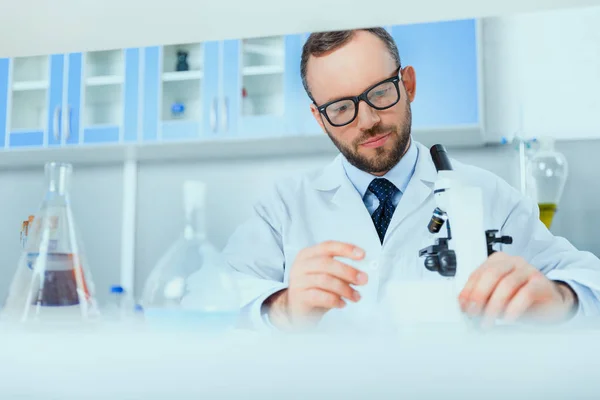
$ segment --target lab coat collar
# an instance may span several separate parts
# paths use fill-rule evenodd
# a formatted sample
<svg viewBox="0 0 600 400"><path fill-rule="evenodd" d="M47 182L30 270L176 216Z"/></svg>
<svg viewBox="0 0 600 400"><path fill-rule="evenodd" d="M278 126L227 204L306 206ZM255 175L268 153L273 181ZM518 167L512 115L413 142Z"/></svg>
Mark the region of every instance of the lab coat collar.
<svg viewBox="0 0 600 400"><path fill-rule="evenodd" d="M313 186L316 189L322 191L329 191L340 187L345 182L350 182L344 169L343 162L343 154L338 154L332 162L325 167L315 180ZM429 149L425 146L413 139L412 142L417 151L417 160L414 173L406 188L407 191L412 181L418 181L426 183L431 183L435 182L437 176L437 172L429 154Z"/></svg>
<svg viewBox="0 0 600 400"><path fill-rule="evenodd" d="M418 155L418 150L414 142L411 137L408 150L398 163L382 177L393 183L400 192L404 193L414 172ZM342 157L342 164L348 177L361 196L364 197L371 182L378 177L361 170L353 165L344 157Z"/></svg>
<svg viewBox="0 0 600 400"><path fill-rule="evenodd" d="M373 242L379 244L378 236L361 196L350 181L345 172L342 161L341 153L328 165L323 169L321 174L314 180L313 187L319 191L335 191L330 201L349 215L355 215L358 219L368 223ZM395 211L385 236L383 247L396 228L403 220L417 210L428 197L433 194L433 183L436 179L437 173L427 147L415 141L418 152L415 170Z"/></svg>

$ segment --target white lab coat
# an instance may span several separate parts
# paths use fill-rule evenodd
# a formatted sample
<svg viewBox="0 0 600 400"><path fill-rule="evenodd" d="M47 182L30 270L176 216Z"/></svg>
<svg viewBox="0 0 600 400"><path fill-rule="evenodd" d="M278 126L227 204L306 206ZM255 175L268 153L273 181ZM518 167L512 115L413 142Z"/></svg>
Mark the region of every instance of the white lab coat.
<svg viewBox="0 0 600 400"><path fill-rule="evenodd" d="M372 310L384 296L389 283L445 279L437 273L428 271L424 266L424 259L418 256L419 250L432 244L435 238L426 228L436 206L432 190L437 173L427 148L417 141L418 159L414 174L395 211L382 245L379 240L370 215L359 194L345 174L339 154L328 166L292 179L282 180L255 205L252 217L237 228L222 252L237 276L243 305L247 309L254 327L266 326L260 314L260 306L265 298L287 285L290 269L298 252L304 248L328 240L333 240L352 243L364 249L367 257L360 262L351 264L369 273L369 284L359 289L363 297L360 302L339 310L330 310L325 319L360 314L360 310ZM579 315L597 315L600 308L600 260L591 253L577 250L566 239L554 236L540 221L537 205L500 178L485 170L452 160L454 169L467 184L480 187L483 193L485 229L500 229L502 234L513 236L513 244L494 247L510 254L520 255L552 279L566 281L572 284L580 298ZM439 234L445 236L447 230L443 229Z"/></svg>

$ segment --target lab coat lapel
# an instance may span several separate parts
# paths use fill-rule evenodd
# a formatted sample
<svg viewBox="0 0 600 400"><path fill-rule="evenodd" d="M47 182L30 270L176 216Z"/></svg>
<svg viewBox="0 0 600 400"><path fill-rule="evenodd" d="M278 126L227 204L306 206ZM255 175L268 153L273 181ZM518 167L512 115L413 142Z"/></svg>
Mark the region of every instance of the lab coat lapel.
<svg viewBox="0 0 600 400"><path fill-rule="evenodd" d="M415 143L419 150L414 173L395 210L385 235L384 241L384 245L392 235L393 231L397 228L404 219L419 209L429 196L433 195L433 184L437 176L434 164L429 156L429 151L426 147L419 143Z"/></svg>
<svg viewBox="0 0 600 400"><path fill-rule="evenodd" d="M335 222L334 231L339 232L338 236L361 247L366 250L379 250L381 246L378 235L370 215L360 195L346 175L341 160L341 154L335 160L324 169L322 174L315 180L314 186L324 197L329 198L331 221Z"/></svg>

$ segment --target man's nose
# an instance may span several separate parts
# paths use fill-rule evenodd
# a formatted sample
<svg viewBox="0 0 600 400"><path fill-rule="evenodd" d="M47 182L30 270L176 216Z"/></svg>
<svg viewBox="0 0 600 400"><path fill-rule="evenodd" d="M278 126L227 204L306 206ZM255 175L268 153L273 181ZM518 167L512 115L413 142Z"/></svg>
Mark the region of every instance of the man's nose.
<svg viewBox="0 0 600 400"><path fill-rule="evenodd" d="M358 128L362 130L367 130L371 128L380 122L380 118L376 110L368 105L364 101L360 101L358 105L358 112L357 116L358 122Z"/></svg>

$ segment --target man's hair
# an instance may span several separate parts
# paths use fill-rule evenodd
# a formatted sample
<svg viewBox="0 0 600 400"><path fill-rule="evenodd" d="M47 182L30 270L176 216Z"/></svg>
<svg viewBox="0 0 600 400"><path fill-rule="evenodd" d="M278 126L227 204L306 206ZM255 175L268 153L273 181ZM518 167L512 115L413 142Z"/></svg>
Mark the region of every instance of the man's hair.
<svg viewBox="0 0 600 400"><path fill-rule="evenodd" d="M379 27L374 28L325 32L311 33L303 47L301 62L301 76L303 85L310 99L314 101L306 79L308 61L310 56L320 56L334 50L338 49L351 40L356 31L363 30L373 34L383 41L392 57L400 68L401 62L397 46L392 36L388 33L386 29Z"/></svg>

